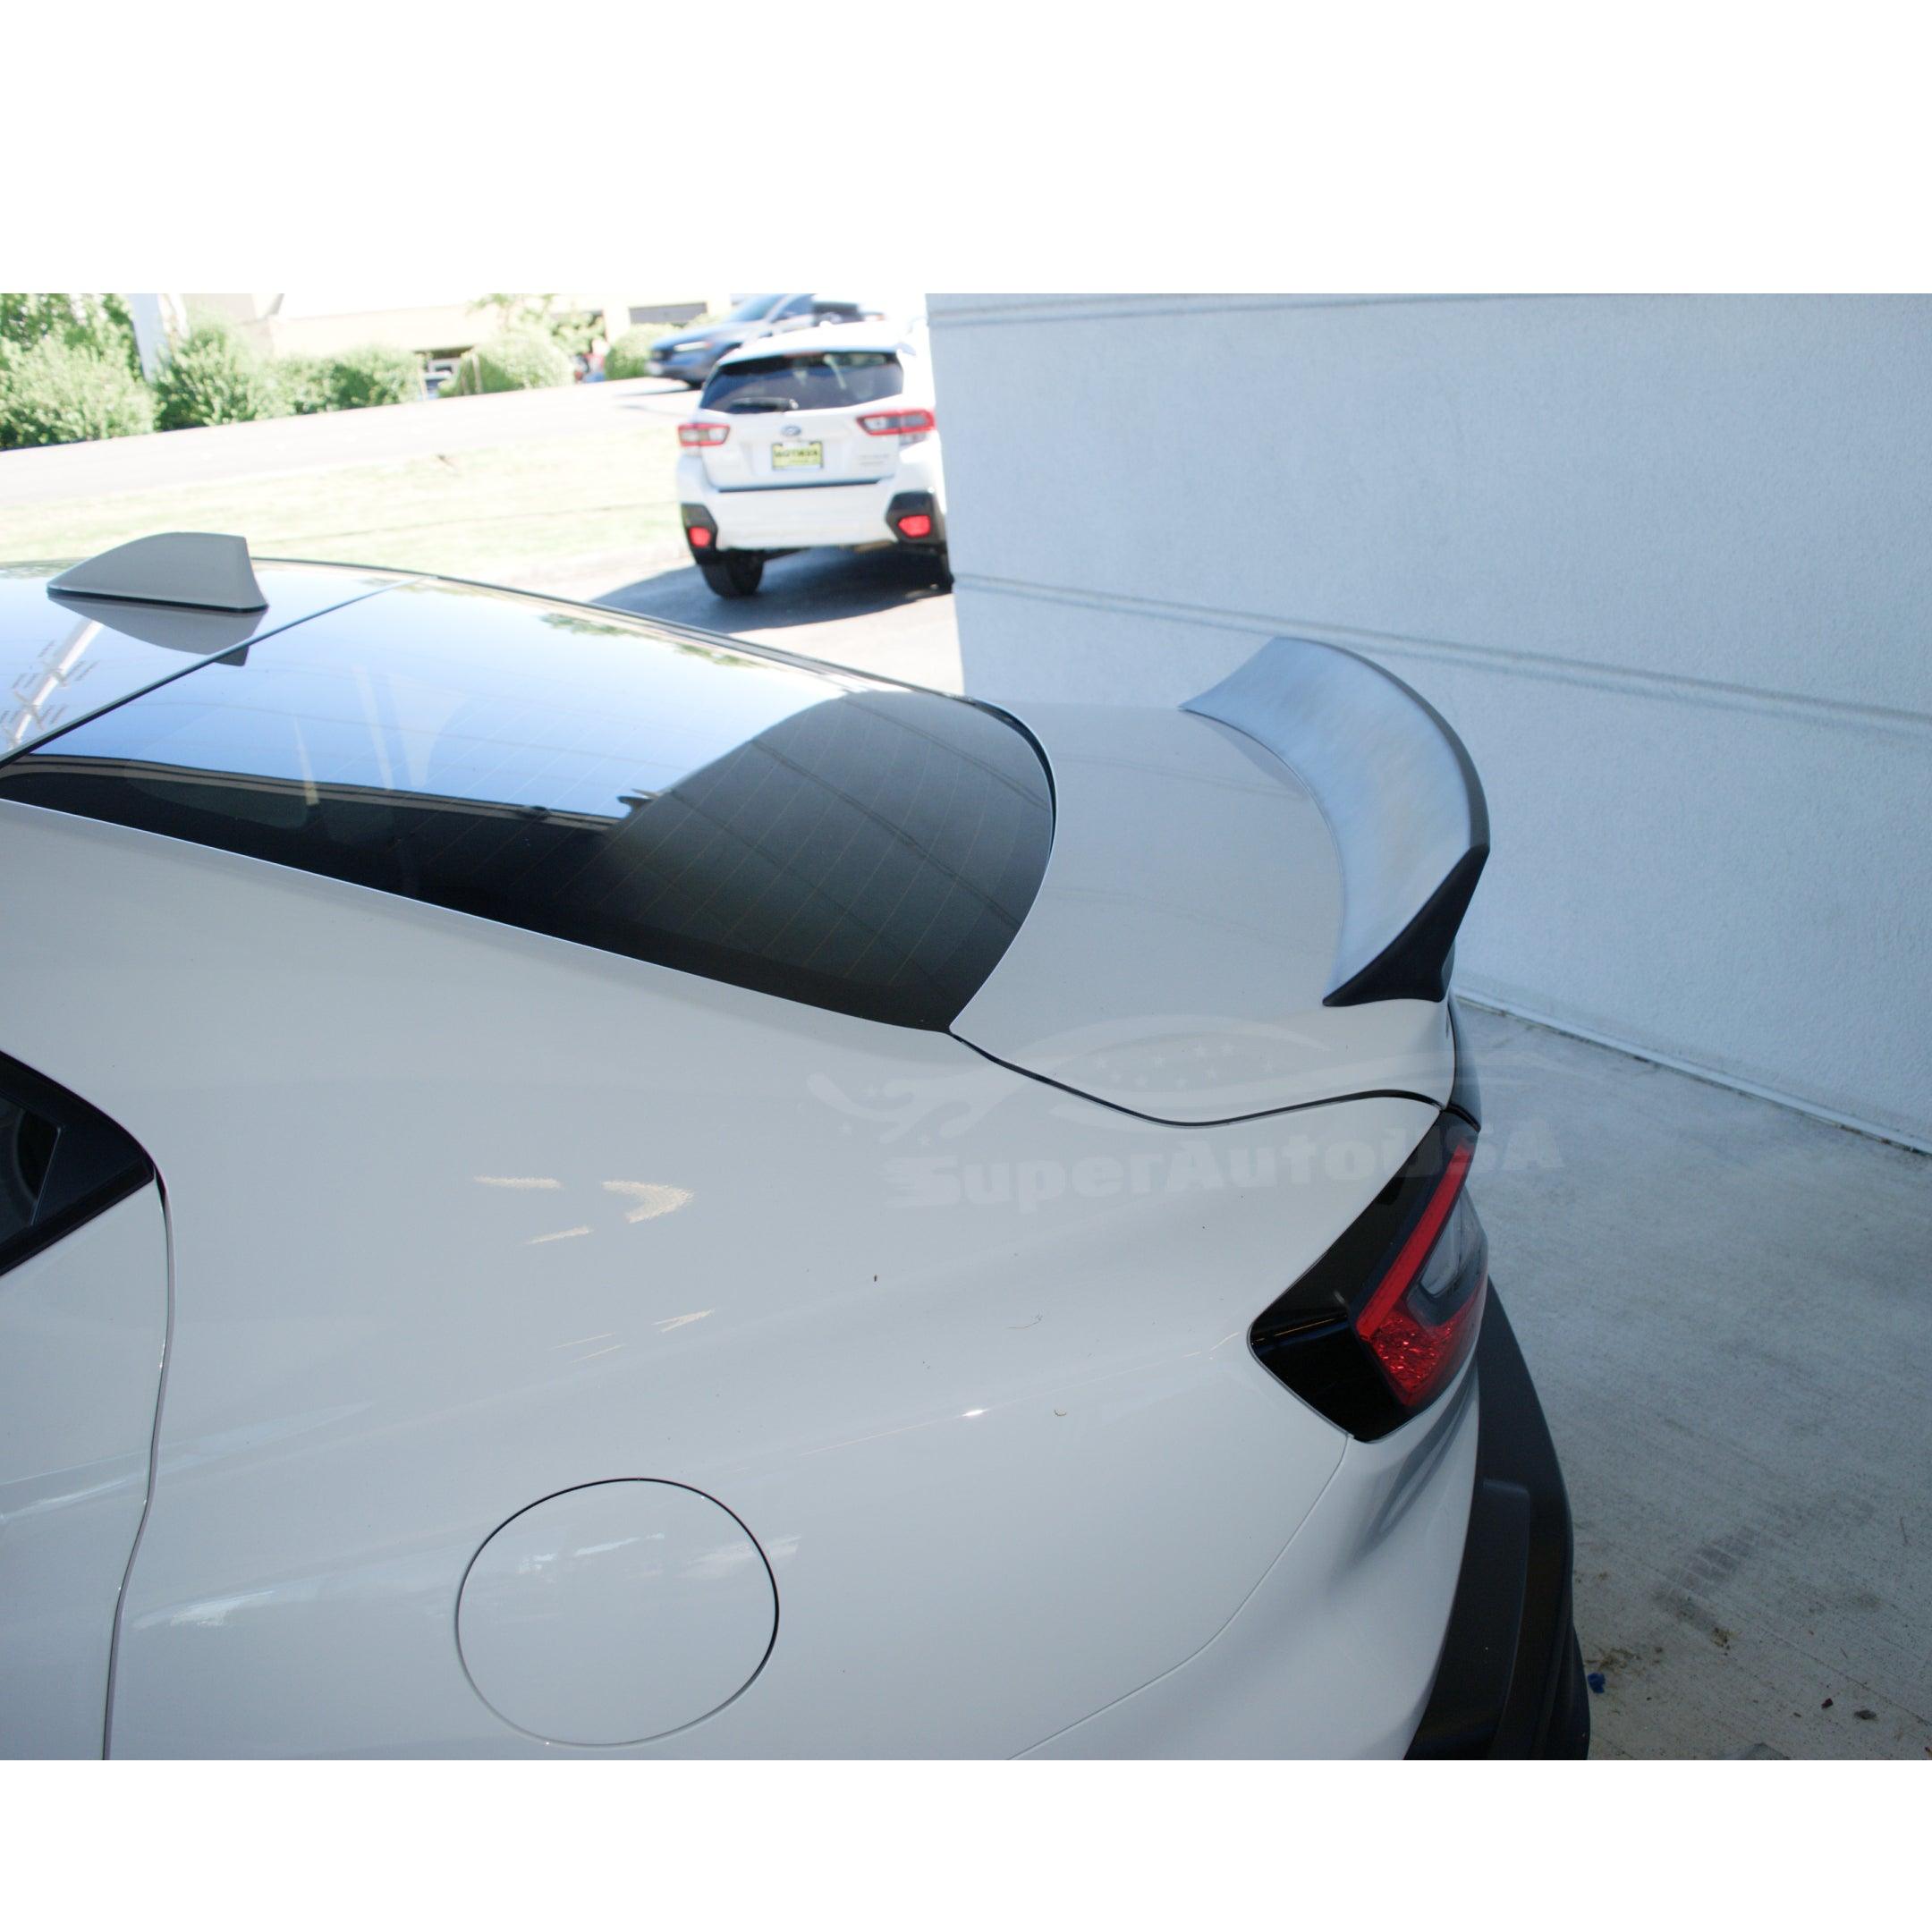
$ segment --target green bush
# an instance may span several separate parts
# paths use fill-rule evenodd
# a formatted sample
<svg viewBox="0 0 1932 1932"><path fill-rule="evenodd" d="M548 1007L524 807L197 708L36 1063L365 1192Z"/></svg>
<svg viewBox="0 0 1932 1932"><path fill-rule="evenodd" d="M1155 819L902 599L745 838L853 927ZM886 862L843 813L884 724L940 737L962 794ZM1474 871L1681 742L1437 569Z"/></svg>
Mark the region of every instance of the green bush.
<svg viewBox="0 0 1932 1932"><path fill-rule="evenodd" d="M421 400L426 394L421 359L408 350L372 343L346 352L332 359L329 367L330 405L338 410L393 404Z"/></svg>
<svg viewBox="0 0 1932 1932"><path fill-rule="evenodd" d="M300 415L325 412L335 407L332 386L333 366L326 358L293 354L275 360L272 372L280 389L286 413Z"/></svg>
<svg viewBox="0 0 1932 1932"><path fill-rule="evenodd" d="M0 341L0 450L147 433L156 426L153 394L119 360L49 335L22 348Z"/></svg>
<svg viewBox="0 0 1932 1932"><path fill-rule="evenodd" d="M461 358L454 386L461 394L470 394L565 386L573 379L571 360L551 337L527 330L507 331L478 345Z"/></svg>
<svg viewBox="0 0 1932 1932"><path fill-rule="evenodd" d="M159 428L168 429L252 420L288 414L290 406L270 365L223 321L204 318L174 347L156 384Z"/></svg>
<svg viewBox="0 0 1932 1932"><path fill-rule="evenodd" d="M632 326L611 343L606 357L605 374L607 380L621 380L648 374L648 359L650 347L660 339L678 331L667 322Z"/></svg>

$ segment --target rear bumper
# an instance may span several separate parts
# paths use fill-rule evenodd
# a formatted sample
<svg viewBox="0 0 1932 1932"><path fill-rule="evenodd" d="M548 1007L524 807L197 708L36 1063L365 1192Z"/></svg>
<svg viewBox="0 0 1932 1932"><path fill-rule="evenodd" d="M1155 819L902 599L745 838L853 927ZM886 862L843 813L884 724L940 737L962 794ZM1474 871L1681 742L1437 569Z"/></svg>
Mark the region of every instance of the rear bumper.
<svg viewBox="0 0 1932 1932"><path fill-rule="evenodd" d="M874 482L772 488L710 489L680 485L685 513L702 509L716 525L719 548L730 550L787 550L819 546L857 546L886 541L893 535L886 521L887 506L896 491L896 480L889 478Z"/></svg>
<svg viewBox="0 0 1932 1932"><path fill-rule="evenodd" d="M1580 1758L1588 1755L1590 1719L1572 1607L1572 1533L1567 1498L1555 1452L1526 1365L1499 1301L1492 1289L1475 1357L1480 1399L1476 1475L1462 1566L1435 1684L1408 1755L1414 1758Z"/></svg>
<svg viewBox="0 0 1932 1932"><path fill-rule="evenodd" d="M855 547L903 539L888 520L894 512L918 506L931 514L938 540L944 540L945 499L935 442L903 451L892 471L877 477L772 485L762 481L714 485L697 453L687 452L679 459L676 491L686 513L700 509L715 526L720 550L792 550L817 546Z"/></svg>

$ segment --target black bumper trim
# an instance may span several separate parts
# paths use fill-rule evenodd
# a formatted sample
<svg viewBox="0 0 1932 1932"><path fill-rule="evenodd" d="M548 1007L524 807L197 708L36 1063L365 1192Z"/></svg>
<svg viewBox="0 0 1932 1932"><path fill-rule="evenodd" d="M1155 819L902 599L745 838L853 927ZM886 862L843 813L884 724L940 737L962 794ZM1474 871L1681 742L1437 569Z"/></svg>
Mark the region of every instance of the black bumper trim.
<svg viewBox="0 0 1932 1932"><path fill-rule="evenodd" d="M915 549L938 549L945 547L946 538L945 522L933 493L926 491L907 491L895 494L886 505L886 521L894 539L903 547ZM925 514L932 520L932 530L927 537L915 538L907 537L899 528L899 519L915 513Z"/></svg>
<svg viewBox="0 0 1932 1932"><path fill-rule="evenodd" d="M1492 1284L1476 1353L1479 1410L1476 1480L1462 1563L1434 1689L1408 1755L1413 1758L1582 1758L1588 1755L1590 1718L1572 1603L1572 1533L1567 1497L1555 1453L1527 1366Z"/></svg>
<svg viewBox="0 0 1932 1932"><path fill-rule="evenodd" d="M714 485L715 494L778 494L826 489L871 488L891 480L889 476L849 479L818 479L801 482L740 485Z"/></svg>

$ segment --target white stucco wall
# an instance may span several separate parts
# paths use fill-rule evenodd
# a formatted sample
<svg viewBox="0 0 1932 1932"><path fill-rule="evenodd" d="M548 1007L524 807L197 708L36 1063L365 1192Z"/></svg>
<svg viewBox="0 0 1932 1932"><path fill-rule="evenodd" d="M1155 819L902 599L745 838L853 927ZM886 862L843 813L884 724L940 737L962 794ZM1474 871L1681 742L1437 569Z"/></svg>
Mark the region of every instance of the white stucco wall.
<svg viewBox="0 0 1932 1932"><path fill-rule="evenodd" d="M1932 1139L1932 299L976 297L931 299L965 681L969 692L1173 702L1220 677L1267 635L1301 633L1364 651L1421 690L1462 733L1486 780L1495 848L1458 953L1458 983L1478 997L1924 1146Z"/></svg>

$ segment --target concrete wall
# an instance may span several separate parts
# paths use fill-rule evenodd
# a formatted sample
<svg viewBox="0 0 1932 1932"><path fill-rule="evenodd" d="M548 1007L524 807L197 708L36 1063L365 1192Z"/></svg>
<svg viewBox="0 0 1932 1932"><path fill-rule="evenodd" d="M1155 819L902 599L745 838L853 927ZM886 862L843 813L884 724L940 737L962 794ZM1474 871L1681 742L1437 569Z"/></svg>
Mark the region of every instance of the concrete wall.
<svg viewBox="0 0 1932 1932"><path fill-rule="evenodd" d="M1479 998L1920 1145L1932 1144L1932 308L1928 299L979 297L931 299L963 664L970 692L1171 703L1221 676L1267 635L1298 632L1362 650L1421 690L1463 734L1487 782L1496 848L1459 950L1458 983Z"/></svg>

